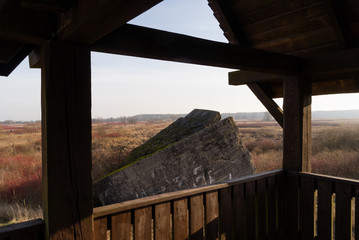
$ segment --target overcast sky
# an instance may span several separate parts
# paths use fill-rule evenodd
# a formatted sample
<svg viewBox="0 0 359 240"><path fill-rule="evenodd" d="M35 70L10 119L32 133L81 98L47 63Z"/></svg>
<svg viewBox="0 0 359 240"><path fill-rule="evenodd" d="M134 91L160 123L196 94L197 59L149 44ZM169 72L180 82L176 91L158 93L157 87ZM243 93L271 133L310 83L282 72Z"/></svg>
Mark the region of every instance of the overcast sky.
<svg viewBox="0 0 359 240"><path fill-rule="evenodd" d="M228 86L228 72L233 70L177 63L97 53L92 53L92 117L114 117L129 116L146 113L187 113L196 108L216 110L220 112L253 112L264 111L266 110L246 86ZM147 12L133 20L132 24L150 27L223 42L227 42L216 20L207 4L207 0L165 0ZM0 77L0 121L7 120L39 120L41 116L40 93L40 69L29 69L28 60L26 59L8 78ZM313 97L313 110L336 110L359 109L359 94ZM281 105L281 100L276 101Z"/></svg>

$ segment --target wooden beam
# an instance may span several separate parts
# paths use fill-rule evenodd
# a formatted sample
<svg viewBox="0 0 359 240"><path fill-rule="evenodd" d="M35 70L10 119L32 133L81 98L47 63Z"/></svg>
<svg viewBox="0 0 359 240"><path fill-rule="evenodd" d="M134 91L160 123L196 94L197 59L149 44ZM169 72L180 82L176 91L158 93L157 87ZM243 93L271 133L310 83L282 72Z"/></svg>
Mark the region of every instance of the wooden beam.
<svg viewBox="0 0 359 240"><path fill-rule="evenodd" d="M16 55L24 46L24 44L20 43L2 40L0 38L0 63L6 63L10 62L12 58L16 56Z"/></svg>
<svg viewBox="0 0 359 240"><path fill-rule="evenodd" d="M340 94L343 93L354 93L359 92L359 73L355 72L353 73L345 73L326 75L317 75L312 77L312 95ZM268 97L273 98L279 98L283 97L283 80L285 77L285 75L262 73L258 72L244 71L229 72L229 85L242 85L252 83L259 83L263 90L267 93Z"/></svg>
<svg viewBox="0 0 359 240"><path fill-rule="evenodd" d="M26 57L30 52L32 50L33 46L29 45L24 45L26 46L22 47L20 51L7 63L0 63L0 76L9 76L13 71Z"/></svg>
<svg viewBox="0 0 359 240"><path fill-rule="evenodd" d="M268 111L278 123L283 129L283 112L281 108L276 104L271 97L269 97L267 93L256 83L248 83L247 85L250 89L256 96L266 108Z"/></svg>
<svg viewBox="0 0 359 240"><path fill-rule="evenodd" d="M71 1L67 0L22 0L21 2L21 6L26 8L30 8L43 11L47 11L59 13L63 13L71 7Z"/></svg>
<svg viewBox="0 0 359 240"><path fill-rule="evenodd" d="M92 46L93 51L118 54L140 57L172 61L236 69L242 69L275 73L288 74L298 73L304 61L300 58L279 54L223 43L192 37L180 34L172 33L128 24L102 39Z"/></svg>
<svg viewBox="0 0 359 240"><path fill-rule="evenodd" d="M42 158L43 166L43 206L45 225L45 239L79 239L88 240L93 238L93 219L92 215L93 209L93 203L91 169L92 165L91 158L91 95L90 48L83 46L76 46L53 42L46 42L42 49L42 134L43 154Z"/></svg>
<svg viewBox="0 0 359 240"><path fill-rule="evenodd" d="M342 11L343 7L341 5L340 0L325 0L324 3L327 9L327 14L328 12L330 22L339 41L343 48L351 48L354 46L353 43L353 39L347 23L346 23L344 14Z"/></svg>
<svg viewBox="0 0 359 240"><path fill-rule="evenodd" d="M284 108L283 146L283 169L311 172L311 162L310 158L311 154L311 81L310 77L294 76L288 76L284 81L284 100L283 104Z"/></svg>
<svg viewBox="0 0 359 240"><path fill-rule="evenodd" d="M229 72L228 76L229 80L229 85L242 85L251 83L272 82L282 82L284 75L274 74L270 74L261 72L257 72L240 70L240 71Z"/></svg>
<svg viewBox="0 0 359 240"><path fill-rule="evenodd" d="M57 26L56 17L46 12L36 11L29 9L25 9L21 7L19 2L15 1L11 1L4 10L1 11L0 18L1 25L0 30L0 39L14 41L21 43L32 44L37 45L41 45L44 40L52 38Z"/></svg>
<svg viewBox="0 0 359 240"><path fill-rule="evenodd" d="M359 47L354 49L345 50L338 52L330 53L306 58L307 63L303 70L303 74L310 75L325 75L345 73L351 73L359 71Z"/></svg>
<svg viewBox="0 0 359 240"><path fill-rule="evenodd" d="M30 52L29 57L29 64L30 68L41 68L41 49L39 48L35 48L34 50Z"/></svg>
<svg viewBox="0 0 359 240"><path fill-rule="evenodd" d="M58 39L61 41L67 41L88 44L92 44L120 27L129 21L161 2L163 0L100 0L102 1L94 0L79 0L76 5L62 16L60 27L58 34Z"/></svg>

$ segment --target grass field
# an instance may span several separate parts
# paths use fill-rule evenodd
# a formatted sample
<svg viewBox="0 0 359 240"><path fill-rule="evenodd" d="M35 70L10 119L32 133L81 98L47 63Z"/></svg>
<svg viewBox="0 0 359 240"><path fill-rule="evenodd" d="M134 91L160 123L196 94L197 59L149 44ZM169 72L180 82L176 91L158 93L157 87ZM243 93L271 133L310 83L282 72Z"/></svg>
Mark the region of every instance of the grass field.
<svg viewBox="0 0 359 240"><path fill-rule="evenodd" d="M42 217L41 202L41 132L39 123L32 124L14 124L0 125L0 225L35 218ZM340 120L326 121L313 121L313 129L312 172L359 179L359 120ZM92 144L93 170L92 174L94 180L98 179L117 169L130 151L170 124L172 122L139 122L130 124L116 123L101 123L93 123ZM236 121L243 143L251 153L257 173L282 167L282 129L274 122Z"/></svg>

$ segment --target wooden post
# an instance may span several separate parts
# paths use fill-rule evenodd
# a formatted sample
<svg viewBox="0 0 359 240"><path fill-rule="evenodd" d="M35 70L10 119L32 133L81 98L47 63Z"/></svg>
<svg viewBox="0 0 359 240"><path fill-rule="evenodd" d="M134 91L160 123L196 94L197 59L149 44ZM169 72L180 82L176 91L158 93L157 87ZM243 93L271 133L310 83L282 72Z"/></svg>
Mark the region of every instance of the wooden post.
<svg viewBox="0 0 359 240"><path fill-rule="evenodd" d="M45 225L45 233L46 239L92 239L93 234L92 223L93 202L92 198L91 157L91 84L90 49L86 46L77 46L55 42L47 42L42 46L42 133L43 155L43 206Z"/></svg>
<svg viewBox="0 0 359 240"><path fill-rule="evenodd" d="M299 76L287 76L284 81L284 99L283 106L284 114L283 143L283 169L311 172L311 163L310 159L311 153L311 80L309 77Z"/></svg>

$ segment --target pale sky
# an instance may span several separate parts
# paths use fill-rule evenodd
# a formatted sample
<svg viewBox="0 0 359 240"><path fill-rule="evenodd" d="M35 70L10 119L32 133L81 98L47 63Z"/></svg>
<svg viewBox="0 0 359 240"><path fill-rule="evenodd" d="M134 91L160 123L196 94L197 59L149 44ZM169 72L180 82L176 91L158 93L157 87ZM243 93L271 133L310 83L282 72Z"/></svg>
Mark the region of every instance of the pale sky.
<svg viewBox="0 0 359 240"><path fill-rule="evenodd" d="M106 54L92 53L92 117L113 117L130 116L147 113L187 113L196 108L216 110L222 113L231 112L254 112L266 110L246 86L228 86L228 72L235 70L153 60ZM207 0L165 0L147 12L130 22L130 23L222 42L227 42L216 20L207 4ZM40 69L30 69L26 58L21 65L7 78L0 76L0 121L7 120L39 120L41 116L40 93ZM317 97L313 97L313 110L340 110L359 109L359 94L348 94ZM281 100L276 100L281 107Z"/></svg>

